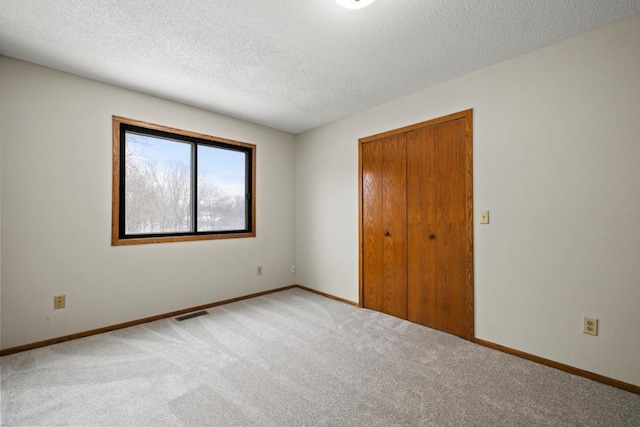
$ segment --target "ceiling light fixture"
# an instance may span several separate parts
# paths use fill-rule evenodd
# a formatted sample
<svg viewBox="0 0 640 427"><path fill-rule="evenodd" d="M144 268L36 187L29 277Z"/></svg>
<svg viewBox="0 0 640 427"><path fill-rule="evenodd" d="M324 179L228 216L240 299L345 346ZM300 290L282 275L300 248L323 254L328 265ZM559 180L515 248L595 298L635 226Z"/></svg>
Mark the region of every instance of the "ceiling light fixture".
<svg viewBox="0 0 640 427"><path fill-rule="evenodd" d="M337 3L342 6L346 8L353 9L359 9L363 8L371 4L376 0L336 0Z"/></svg>

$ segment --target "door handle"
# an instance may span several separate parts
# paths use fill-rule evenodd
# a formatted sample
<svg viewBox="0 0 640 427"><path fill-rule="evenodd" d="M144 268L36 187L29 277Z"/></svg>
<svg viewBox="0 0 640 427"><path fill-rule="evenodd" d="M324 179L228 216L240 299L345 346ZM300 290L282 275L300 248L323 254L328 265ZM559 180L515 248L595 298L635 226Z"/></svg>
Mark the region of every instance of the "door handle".
<svg viewBox="0 0 640 427"><path fill-rule="evenodd" d="M389 237L390 235L389 231L385 231L384 234L385 237Z"/></svg>
<svg viewBox="0 0 640 427"><path fill-rule="evenodd" d="M437 237L433 234L429 234L428 237L429 240L433 240Z"/></svg>

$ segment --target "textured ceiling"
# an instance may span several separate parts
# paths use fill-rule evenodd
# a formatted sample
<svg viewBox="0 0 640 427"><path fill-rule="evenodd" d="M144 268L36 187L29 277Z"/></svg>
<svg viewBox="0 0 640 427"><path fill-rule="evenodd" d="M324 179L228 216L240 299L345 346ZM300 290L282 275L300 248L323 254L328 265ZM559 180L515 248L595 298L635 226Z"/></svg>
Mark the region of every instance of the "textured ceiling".
<svg viewBox="0 0 640 427"><path fill-rule="evenodd" d="M640 12L640 0L378 0L364 10L343 9L333 0L33 0L0 0L0 50L1 54L184 103L295 133L314 128L351 114Z"/></svg>

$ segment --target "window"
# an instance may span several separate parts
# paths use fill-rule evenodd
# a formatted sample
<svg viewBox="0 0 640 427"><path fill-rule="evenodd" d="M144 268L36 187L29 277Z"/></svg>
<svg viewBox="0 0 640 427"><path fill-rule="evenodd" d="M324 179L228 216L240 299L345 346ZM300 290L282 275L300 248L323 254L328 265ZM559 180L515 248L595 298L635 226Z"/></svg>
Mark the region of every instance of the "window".
<svg viewBox="0 0 640 427"><path fill-rule="evenodd" d="M255 163L256 149L253 145L113 116L113 180L112 245L121 245L245 237L255 237Z"/></svg>

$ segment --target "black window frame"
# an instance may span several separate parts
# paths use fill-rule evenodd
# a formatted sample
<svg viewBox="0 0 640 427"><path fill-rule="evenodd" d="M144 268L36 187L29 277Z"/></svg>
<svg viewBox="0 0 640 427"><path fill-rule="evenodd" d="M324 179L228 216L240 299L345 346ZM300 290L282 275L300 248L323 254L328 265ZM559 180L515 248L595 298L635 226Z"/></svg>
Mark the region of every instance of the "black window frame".
<svg viewBox="0 0 640 427"><path fill-rule="evenodd" d="M222 138L119 117L113 115L113 196L112 219L112 246L120 245L220 239L248 237L255 237L255 175L256 145ZM125 226L126 199L125 152L126 136L128 132L146 136L167 139L189 144L191 148L190 178L191 182L191 231L182 232L127 234ZM240 230L217 230L198 231L198 146L211 147L245 153L245 228Z"/></svg>

